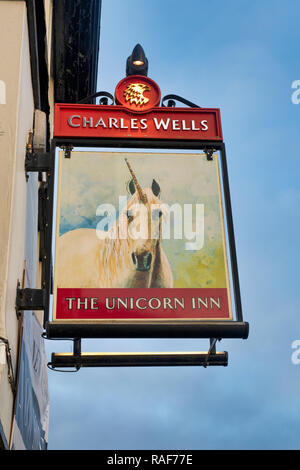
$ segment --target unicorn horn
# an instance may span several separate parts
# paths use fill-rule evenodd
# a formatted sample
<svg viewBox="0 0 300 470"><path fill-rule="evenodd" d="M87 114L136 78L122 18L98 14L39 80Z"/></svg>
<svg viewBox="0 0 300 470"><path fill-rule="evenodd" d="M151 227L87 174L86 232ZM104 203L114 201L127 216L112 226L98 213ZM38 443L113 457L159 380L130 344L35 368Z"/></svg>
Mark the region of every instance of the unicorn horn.
<svg viewBox="0 0 300 470"><path fill-rule="evenodd" d="M146 194L144 194L141 187L138 182L136 177L126 157L125 160L125 161L131 174L136 187L139 195L140 200L145 204L147 203L147 198Z"/></svg>

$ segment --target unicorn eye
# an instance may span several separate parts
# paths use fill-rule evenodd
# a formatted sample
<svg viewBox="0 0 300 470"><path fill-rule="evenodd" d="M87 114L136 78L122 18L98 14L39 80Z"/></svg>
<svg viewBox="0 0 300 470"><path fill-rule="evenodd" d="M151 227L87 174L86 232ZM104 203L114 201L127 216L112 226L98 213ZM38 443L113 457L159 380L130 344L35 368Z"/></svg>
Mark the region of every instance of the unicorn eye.
<svg viewBox="0 0 300 470"><path fill-rule="evenodd" d="M152 216L154 220L159 220L157 219L161 218L162 214L162 211L158 209L159 210L153 210L152 215Z"/></svg>
<svg viewBox="0 0 300 470"><path fill-rule="evenodd" d="M127 210L126 214L128 221L128 223L131 223L132 222L134 218L129 210L128 212Z"/></svg>

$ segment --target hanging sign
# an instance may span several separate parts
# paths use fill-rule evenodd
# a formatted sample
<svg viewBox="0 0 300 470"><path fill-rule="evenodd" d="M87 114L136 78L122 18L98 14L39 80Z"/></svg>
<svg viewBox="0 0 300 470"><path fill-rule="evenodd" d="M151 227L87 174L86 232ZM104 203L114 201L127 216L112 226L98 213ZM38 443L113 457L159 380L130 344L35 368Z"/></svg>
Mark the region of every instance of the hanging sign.
<svg viewBox="0 0 300 470"><path fill-rule="evenodd" d="M222 141L222 134L220 110L212 108L196 108L158 107L161 95L158 85L148 77L140 76L129 76L120 81L115 90L115 97L116 105L55 104L54 137L82 138L97 139L102 138L163 139Z"/></svg>
<svg viewBox="0 0 300 470"><path fill-rule="evenodd" d="M59 152L58 187L55 255L53 314L53 322L108 322L165 321L232 320L232 315L217 155L209 159L203 154L164 153L74 152L66 159L63 152Z"/></svg>

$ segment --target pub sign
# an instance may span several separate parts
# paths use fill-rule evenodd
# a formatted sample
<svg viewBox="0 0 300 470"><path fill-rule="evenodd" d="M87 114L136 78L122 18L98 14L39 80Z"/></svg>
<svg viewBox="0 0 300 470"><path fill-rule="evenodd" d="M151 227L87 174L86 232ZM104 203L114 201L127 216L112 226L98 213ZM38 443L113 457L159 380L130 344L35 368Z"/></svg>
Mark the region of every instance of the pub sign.
<svg viewBox="0 0 300 470"><path fill-rule="evenodd" d="M53 305L53 323L66 323L171 322L197 322L205 320L233 320L232 312L218 155L198 152L116 152L115 151L72 151L68 159L63 151L59 151L58 166ZM219 109L159 107L160 91L156 83L144 76L130 76L120 81L115 90L115 106L56 104L54 138L94 141L109 139L162 140L223 142Z"/></svg>

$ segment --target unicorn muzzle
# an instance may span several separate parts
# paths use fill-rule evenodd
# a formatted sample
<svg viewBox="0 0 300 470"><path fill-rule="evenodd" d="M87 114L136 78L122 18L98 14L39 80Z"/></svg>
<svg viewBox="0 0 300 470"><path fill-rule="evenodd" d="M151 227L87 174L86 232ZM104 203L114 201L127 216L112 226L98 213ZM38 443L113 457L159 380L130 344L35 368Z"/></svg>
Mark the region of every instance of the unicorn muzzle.
<svg viewBox="0 0 300 470"><path fill-rule="evenodd" d="M145 252L138 254L133 252L132 255L132 259L133 263L138 271L149 271L151 267L152 261L152 254L149 252Z"/></svg>

